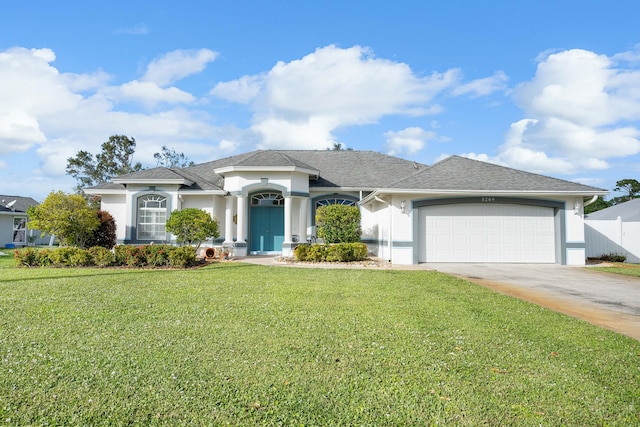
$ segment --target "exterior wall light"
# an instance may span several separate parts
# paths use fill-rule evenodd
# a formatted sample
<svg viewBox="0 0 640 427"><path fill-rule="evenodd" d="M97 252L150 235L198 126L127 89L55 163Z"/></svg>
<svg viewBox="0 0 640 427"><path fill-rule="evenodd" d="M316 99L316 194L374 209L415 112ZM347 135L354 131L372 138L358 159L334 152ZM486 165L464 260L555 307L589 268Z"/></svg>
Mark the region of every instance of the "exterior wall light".
<svg viewBox="0 0 640 427"><path fill-rule="evenodd" d="M406 201L404 200L402 200L400 204L400 207L401 213L405 214L406 212Z"/></svg>

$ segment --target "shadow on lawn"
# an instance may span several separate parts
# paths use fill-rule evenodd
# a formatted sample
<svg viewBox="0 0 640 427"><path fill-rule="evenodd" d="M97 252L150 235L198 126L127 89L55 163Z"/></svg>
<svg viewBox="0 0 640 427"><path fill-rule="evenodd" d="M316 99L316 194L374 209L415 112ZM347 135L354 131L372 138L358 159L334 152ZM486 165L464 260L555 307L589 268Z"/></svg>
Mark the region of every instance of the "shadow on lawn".
<svg viewBox="0 0 640 427"><path fill-rule="evenodd" d="M13 267L18 270L43 272L48 271L54 271L58 272L66 270L73 270L78 274L71 274L32 276L17 278L7 278L0 276L0 283L34 281L94 277L104 277L122 275L155 275L179 272L187 273L194 272L219 270L217 269L233 270L249 268L260 268L258 266L242 263L225 263L221 264L215 263L198 265L194 267L181 269L179 268L160 268L144 267L140 268L130 267L109 267L103 268L89 267L83 268L73 267L69 268L59 267L45 267L25 268Z"/></svg>

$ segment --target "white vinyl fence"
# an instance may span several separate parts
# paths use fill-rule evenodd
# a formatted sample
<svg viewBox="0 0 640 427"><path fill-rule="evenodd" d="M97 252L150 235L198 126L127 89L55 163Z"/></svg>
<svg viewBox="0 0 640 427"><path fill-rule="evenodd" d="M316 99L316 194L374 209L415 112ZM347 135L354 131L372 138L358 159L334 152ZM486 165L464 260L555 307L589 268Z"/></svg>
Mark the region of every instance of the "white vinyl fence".
<svg viewBox="0 0 640 427"><path fill-rule="evenodd" d="M640 222L623 222L619 216L616 220L585 220L585 231L586 253L586 257L598 257L605 254L610 254L614 253L626 255L626 262L633 263L640 263Z"/></svg>

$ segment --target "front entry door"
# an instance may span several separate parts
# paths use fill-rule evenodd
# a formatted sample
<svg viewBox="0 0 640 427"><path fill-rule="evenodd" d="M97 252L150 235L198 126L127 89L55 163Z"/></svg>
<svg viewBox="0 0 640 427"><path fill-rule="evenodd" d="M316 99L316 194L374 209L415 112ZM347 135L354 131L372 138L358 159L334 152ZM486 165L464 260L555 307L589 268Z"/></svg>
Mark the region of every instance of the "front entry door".
<svg viewBox="0 0 640 427"><path fill-rule="evenodd" d="M250 243L252 252L281 252L284 239L284 208L281 206L251 206L251 228L250 235L251 239Z"/></svg>

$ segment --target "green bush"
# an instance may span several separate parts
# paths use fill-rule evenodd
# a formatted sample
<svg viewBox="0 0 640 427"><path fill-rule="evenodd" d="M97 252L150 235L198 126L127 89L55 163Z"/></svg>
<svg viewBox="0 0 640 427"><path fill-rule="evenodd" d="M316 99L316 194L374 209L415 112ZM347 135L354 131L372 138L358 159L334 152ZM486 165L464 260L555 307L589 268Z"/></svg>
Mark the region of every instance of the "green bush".
<svg viewBox="0 0 640 427"><path fill-rule="evenodd" d="M298 245L294 250L294 255L297 260L309 262L349 262L367 259L368 249L365 243L339 243L330 245L324 244L306 244Z"/></svg>
<svg viewBox="0 0 640 427"><path fill-rule="evenodd" d="M92 264L99 267L106 267L112 265L115 261L115 257L113 253L108 249L104 247L100 246L94 246L87 250L92 259Z"/></svg>
<svg viewBox="0 0 640 427"><path fill-rule="evenodd" d="M599 259L603 261L624 263L626 261L626 257L624 254L616 253L610 253L608 254L603 254Z"/></svg>
<svg viewBox="0 0 640 427"><path fill-rule="evenodd" d="M172 249L169 253L169 266L176 268L184 268L192 266L196 264L196 248L191 246L184 246L182 247L172 247Z"/></svg>
<svg viewBox="0 0 640 427"><path fill-rule="evenodd" d="M319 207L316 214L316 224L318 228L318 237L322 238L325 243L350 243L359 242L361 238L361 227L360 223L361 219L360 211L357 206L350 206L338 204Z"/></svg>
<svg viewBox="0 0 640 427"><path fill-rule="evenodd" d="M38 250L33 248L26 248L24 249L16 249L14 252L14 257L17 266L26 267L30 267L37 266L38 254Z"/></svg>
<svg viewBox="0 0 640 427"><path fill-rule="evenodd" d="M158 267L165 266L169 265L169 254L175 247L168 245L149 245L144 247L145 254L146 260L146 264L154 267Z"/></svg>
<svg viewBox="0 0 640 427"><path fill-rule="evenodd" d="M114 266L144 267L142 266L160 267L169 266L177 268L183 268L190 267L196 264L196 250L193 246L178 247L167 245L154 245L136 246L120 245L115 247L113 252L104 247L96 246L85 250L77 247L62 247L55 249L40 249L32 248L16 249L13 254L17 266L28 267L43 267L47 266L66 267L93 266L103 267Z"/></svg>
<svg viewBox="0 0 640 427"><path fill-rule="evenodd" d="M146 259L145 250L143 246L122 245L115 247L115 256L117 265L135 267L140 267L146 265Z"/></svg>

